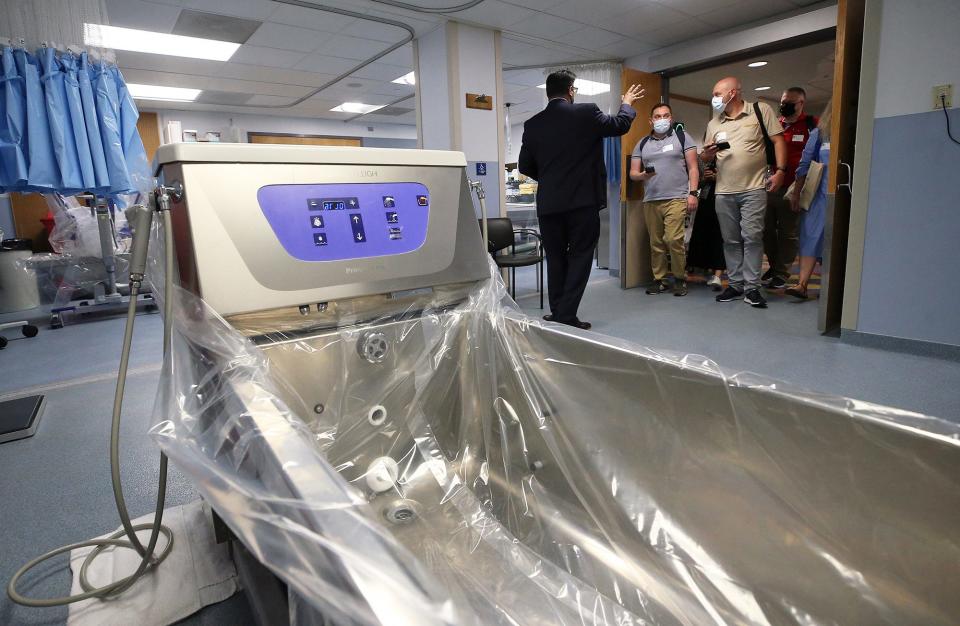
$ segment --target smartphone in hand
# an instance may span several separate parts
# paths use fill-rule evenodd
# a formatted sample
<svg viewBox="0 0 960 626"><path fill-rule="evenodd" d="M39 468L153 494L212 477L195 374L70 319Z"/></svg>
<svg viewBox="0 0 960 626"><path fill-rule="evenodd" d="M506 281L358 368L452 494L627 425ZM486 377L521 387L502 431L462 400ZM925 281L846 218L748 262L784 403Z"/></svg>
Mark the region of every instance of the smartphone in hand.
<svg viewBox="0 0 960 626"><path fill-rule="evenodd" d="M724 142L717 143L716 146L717 150L720 151L730 149L731 145L728 141L724 141Z"/></svg>
<svg viewBox="0 0 960 626"><path fill-rule="evenodd" d="M655 172L655 167L652 165L646 165L644 168L644 172L648 174L656 173Z"/></svg>

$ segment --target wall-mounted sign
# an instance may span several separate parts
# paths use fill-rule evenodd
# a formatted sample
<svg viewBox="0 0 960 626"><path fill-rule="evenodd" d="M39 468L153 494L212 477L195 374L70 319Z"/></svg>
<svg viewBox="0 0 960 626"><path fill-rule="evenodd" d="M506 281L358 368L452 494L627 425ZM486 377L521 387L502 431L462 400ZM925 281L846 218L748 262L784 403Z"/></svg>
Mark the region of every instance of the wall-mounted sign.
<svg viewBox="0 0 960 626"><path fill-rule="evenodd" d="M493 97L485 94L478 94L466 93L466 107L470 109L493 110Z"/></svg>

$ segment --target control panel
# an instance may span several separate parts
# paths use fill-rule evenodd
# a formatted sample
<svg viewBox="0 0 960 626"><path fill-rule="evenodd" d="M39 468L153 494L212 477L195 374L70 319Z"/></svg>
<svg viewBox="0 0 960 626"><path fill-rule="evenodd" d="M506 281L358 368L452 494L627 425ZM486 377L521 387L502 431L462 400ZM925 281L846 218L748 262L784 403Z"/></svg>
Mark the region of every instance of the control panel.
<svg viewBox="0 0 960 626"><path fill-rule="evenodd" d="M426 240L430 203L430 194L424 184L411 182L386 183L288 184L267 185L258 189L257 196L259 206L278 239L288 254L302 261L336 261L408 253L420 248Z"/></svg>

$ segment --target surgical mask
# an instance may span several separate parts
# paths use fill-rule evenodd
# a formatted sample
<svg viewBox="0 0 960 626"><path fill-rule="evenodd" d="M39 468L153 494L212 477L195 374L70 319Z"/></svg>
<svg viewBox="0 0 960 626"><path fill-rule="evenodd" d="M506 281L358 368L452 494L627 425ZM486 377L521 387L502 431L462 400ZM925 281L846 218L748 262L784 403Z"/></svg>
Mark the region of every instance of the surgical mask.
<svg viewBox="0 0 960 626"><path fill-rule="evenodd" d="M714 96L711 101L712 108L718 113L722 113L726 107L726 103L727 104L724 100L723 96Z"/></svg>
<svg viewBox="0 0 960 626"><path fill-rule="evenodd" d="M672 121L670 118L662 119L663 118L654 120L653 125L653 129L656 133L660 134L664 134L668 132L671 127Z"/></svg>
<svg viewBox="0 0 960 626"><path fill-rule="evenodd" d="M780 106L780 112L781 116L786 117L790 117L794 115L797 111L796 103L792 102L783 102Z"/></svg>

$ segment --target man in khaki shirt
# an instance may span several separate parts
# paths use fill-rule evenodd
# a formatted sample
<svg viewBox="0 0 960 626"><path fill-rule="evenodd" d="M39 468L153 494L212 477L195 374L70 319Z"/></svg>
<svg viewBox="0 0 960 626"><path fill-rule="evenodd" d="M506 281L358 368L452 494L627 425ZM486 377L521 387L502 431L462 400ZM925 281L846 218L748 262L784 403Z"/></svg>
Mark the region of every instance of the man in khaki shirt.
<svg viewBox="0 0 960 626"><path fill-rule="evenodd" d="M759 119L753 104L743 101L740 81L732 76L721 80L714 86L712 104L717 115L708 123L701 158L706 164L716 161L716 210L723 238L729 285L716 299L720 302L729 302L742 297L746 303L758 308L766 308L766 299L760 294L764 221L768 191L775 191L783 185L787 160L787 149L782 135L783 129L772 108L766 103L758 103L759 112L776 154L776 169L768 176L765 142Z"/></svg>

